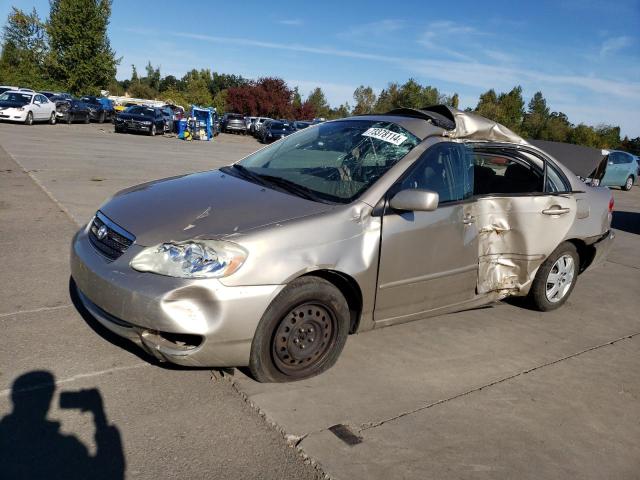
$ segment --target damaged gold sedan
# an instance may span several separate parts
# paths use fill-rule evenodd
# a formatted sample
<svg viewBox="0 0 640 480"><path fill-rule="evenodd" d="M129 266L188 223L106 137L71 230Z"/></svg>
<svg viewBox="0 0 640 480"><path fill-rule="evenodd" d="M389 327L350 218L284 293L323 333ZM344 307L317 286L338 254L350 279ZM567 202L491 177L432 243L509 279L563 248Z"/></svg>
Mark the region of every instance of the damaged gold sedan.
<svg viewBox="0 0 640 480"><path fill-rule="evenodd" d="M420 110L398 109L383 115L357 116L316 125L289 136L228 167L143 184L115 194L72 239L71 272L80 298L88 310L108 329L135 342L160 360L191 366L248 366L258 381L284 381L304 378L323 372L336 362L349 334L494 302L509 296L527 296L533 306L544 311L560 307L570 295L581 272L604 259L614 238L610 226L613 200L609 189L587 186L563 164L500 125L476 115L439 105Z"/></svg>

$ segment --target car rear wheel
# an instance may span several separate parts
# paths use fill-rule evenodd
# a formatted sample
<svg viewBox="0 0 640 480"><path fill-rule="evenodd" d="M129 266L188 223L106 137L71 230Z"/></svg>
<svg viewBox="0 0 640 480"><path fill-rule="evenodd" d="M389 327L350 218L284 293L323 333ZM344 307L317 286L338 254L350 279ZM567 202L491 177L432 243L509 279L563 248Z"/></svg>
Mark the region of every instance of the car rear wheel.
<svg viewBox="0 0 640 480"><path fill-rule="evenodd" d="M49 120L49 124L51 125L55 125L56 123L56 113L54 112L52 112Z"/></svg>
<svg viewBox="0 0 640 480"><path fill-rule="evenodd" d="M28 112L25 120L25 124L30 126L33 125L33 116L32 112Z"/></svg>
<svg viewBox="0 0 640 480"><path fill-rule="evenodd" d="M569 242L564 242L554 251L540 267L533 282L529 295L530 299L537 310L544 311L548 311L556 309L565 303L572 292L577 280L579 264L579 257L575 246Z"/></svg>
<svg viewBox="0 0 640 480"><path fill-rule="evenodd" d="M630 175L627 179L625 183L622 187L623 190L625 191L629 191L633 187L634 181L633 177Z"/></svg>
<svg viewBox="0 0 640 480"><path fill-rule="evenodd" d="M343 295L334 285L320 278L310 276L296 279L281 292L266 310L258 326L252 343L249 368L255 379L261 382L284 382L298 380L314 376L328 369L335 364L346 342L349 330L350 318L348 305Z"/></svg>

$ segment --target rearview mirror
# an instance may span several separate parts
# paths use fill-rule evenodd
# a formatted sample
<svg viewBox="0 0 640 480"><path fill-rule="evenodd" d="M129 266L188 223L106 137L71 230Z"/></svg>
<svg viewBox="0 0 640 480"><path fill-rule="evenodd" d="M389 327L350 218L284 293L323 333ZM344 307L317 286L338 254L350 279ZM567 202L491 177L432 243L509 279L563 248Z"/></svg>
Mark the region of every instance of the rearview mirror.
<svg viewBox="0 0 640 480"><path fill-rule="evenodd" d="M406 189L408 190L403 190L394 195L390 202L391 208L404 211L432 211L437 208L439 201L439 193L430 190L416 189Z"/></svg>

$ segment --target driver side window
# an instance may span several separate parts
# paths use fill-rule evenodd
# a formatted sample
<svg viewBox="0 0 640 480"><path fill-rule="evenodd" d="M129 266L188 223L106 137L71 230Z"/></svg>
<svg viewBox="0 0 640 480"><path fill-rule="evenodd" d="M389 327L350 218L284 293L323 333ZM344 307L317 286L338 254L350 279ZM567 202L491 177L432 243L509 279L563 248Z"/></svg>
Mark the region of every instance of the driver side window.
<svg viewBox="0 0 640 480"><path fill-rule="evenodd" d="M462 144L447 142L442 142L428 149L420 158L412 168L409 174L401 181L400 189L424 189L434 191L439 194L439 204L469 199L473 194L473 156L469 148Z"/></svg>

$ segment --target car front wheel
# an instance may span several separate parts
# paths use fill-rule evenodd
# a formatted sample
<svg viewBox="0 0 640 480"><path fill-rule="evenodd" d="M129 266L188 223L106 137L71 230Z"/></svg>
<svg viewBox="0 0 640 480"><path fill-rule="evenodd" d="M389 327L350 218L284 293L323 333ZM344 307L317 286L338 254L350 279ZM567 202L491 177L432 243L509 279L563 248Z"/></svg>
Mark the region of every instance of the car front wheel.
<svg viewBox="0 0 640 480"><path fill-rule="evenodd" d="M156 125L154 124L153 123L150 129L149 134L151 136L155 136L156 134Z"/></svg>
<svg viewBox="0 0 640 480"><path fill-rule="evenodd" d="M623 190L625 191L629 191L633 187L634 181L633 177L630 175L627 179L625 183L622 187Z"/></svg>
<svg viewBox="0 0 640 480"><path fill-rule="evenodd" d="M540 267L533 282L529 295L533 305L537 310L544 311L548 311L556 309L565 303L572 292L578 277L579 261L579 257L575 246L569 242L564 242L554 251Z"/></svg>
<svg viewBox="0 0 640 480"><path fill-rule="evenodd" d="M54 112L52 112L49 120L49 124L54 125L56 124L56 113Z"/></svg>
<svg viewBox="0 0 640 480"><path fill-rule="evenodd" d="M284 382L298 380L314 376L328 369L335 364L346 342L349 330L350 318L348 305L342 293L333 285L327 281L317 277L310 276L297 279L287 286L276 298L266 310L259 324L252 342L249 368L254 378L261 382Z"/></svg>
<svg viewBox="0 0 640 480"><path fill-rule="evenodd" d="M25 124L30 126L33 125L33 113L29 111L27 114L25 121Z"/></svg>

